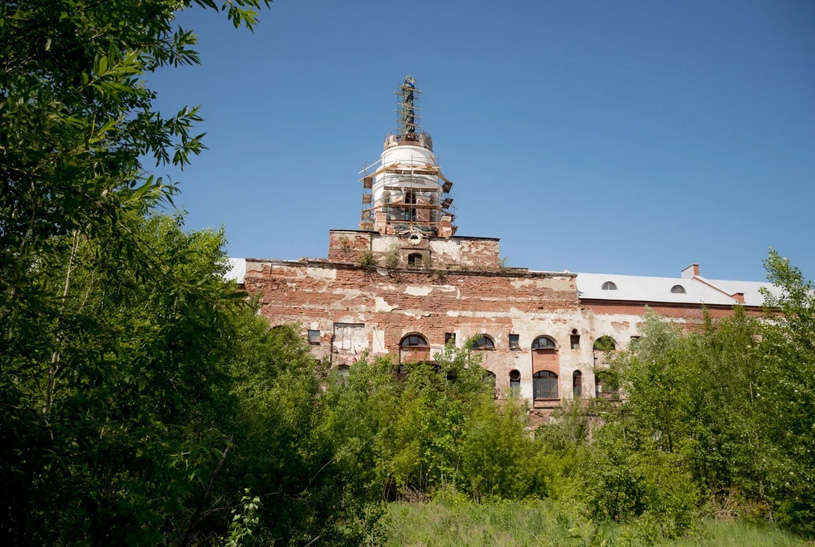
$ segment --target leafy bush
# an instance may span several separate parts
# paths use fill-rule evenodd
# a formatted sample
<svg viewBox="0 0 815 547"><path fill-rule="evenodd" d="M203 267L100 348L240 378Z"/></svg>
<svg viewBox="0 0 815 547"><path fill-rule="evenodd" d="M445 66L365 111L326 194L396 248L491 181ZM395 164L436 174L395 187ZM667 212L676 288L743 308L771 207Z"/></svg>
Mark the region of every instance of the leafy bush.
<svg viewBox="0 0 815 547"><path fill-rule="evenodd" d="M372 267L376 265L376 260L373 253L370 249L366 249L361 252L358 256L357 265L364 267Z"/></svg>

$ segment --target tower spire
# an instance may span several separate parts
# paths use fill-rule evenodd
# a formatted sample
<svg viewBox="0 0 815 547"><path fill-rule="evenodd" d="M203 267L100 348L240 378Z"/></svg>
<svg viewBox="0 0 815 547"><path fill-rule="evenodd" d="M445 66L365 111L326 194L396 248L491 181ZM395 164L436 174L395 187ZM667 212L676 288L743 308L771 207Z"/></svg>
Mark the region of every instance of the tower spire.
<svg viewBox="0 0 815 547"><path fill-rule="evenodd" d="M411 75L406 75L403 84L399 86L399 90L397 94L399 102L398 116L398 129L401 137L406 140L415 140L417 135L419 126L417 113L418 109L418 94L422 92L416 88L416 81Z"/></svg>

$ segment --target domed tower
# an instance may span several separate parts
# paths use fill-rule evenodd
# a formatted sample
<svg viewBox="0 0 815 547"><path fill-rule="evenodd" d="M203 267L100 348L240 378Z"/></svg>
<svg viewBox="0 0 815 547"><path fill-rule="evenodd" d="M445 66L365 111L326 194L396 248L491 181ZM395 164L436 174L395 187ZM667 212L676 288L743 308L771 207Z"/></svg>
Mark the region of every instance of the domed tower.
<svg viewBox="0 0 815 547"><path fill-rule="evenodd" d="M420 92L416 87L414 78L407 76L396 92L398 100L398 127L396 133L387 134L380 160L363 170L363 206L360 230L375 230L383 234L406 236L413 234L435 237L451 237L457 229L453 224L452 199L449 194L453 184L442 173L435 155L430 135L420 129L418 122L418 96Z"/></svg>

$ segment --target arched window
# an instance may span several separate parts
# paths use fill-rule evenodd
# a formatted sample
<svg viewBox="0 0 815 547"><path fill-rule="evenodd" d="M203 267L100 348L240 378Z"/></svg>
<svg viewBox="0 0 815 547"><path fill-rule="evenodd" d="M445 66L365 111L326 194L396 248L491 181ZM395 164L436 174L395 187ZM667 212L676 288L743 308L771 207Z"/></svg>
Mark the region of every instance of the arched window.
<svg viewBox="0 0 815 547"><path fill-rule="evenodd" d="M517 370L513 370L509 373L510 387L510 397L516 397L520 395L520 391L521 373Z"/></svg>
<svg viewBox="0 0 815 547"><path fill-rule="evenodd" d="M400 343L400 348L419 348L428 347L427 342L423 335L419 334L412 334L404 336Z"/></svg>
<svg viewBox="0 0 815 547"><path fill-rule="evenodd" d="M408 255L408 267L420 267L422 264L422 255L419 253L412 253Z"/></svg>
<svg viewBox="0 0 815 547"><path fill-rule="evenodd" d="M429 360L430 356L430 349L426 339L422 334L415 333L404 336L400 342L400 362L424 362Z"/></svg>
<svg viewBox="0 0 815 547"><path fill-rule="evenodd" d="M610 281L605 281L607 282L604 282L601 288L603 290L618 290L616 285L614 282Z"/></svg>
<svg viewBox="0 0 815 547"><path fill-rule="evenodd" d="M495 344L492 338L485 334L481 334L478 338L473 341L472 349L477 350L482 350L495 349Z"/></svg>
<svg viewBox="0 0 815 547"><path fill-rule="evenodd" d="M671 289L671 293L678 294L686 294L686 292L685 288L681 285L677 284L678 285L674 285Z"/></svg>
<svg viewBox="0 0 815 547"><path fill-rule="evenodd" d="M533 374L533 395L534 399L558 399L558 378L555 373L548 371L540 371Z"/></svg>
<svg viewBox="0 0 815 547"><path fill-rule="evenodd" d="M616 344L615 340L611 337L607 335L603 335L595 341L593 349L597 351L612 351L616 350Z"/></svg>
<svg viewBox="0 0 815 547"><path fill-rule="evenodd" d="M538 350L547 349L556 349L556 345L554 341L547 336L539 336L532 342L532 349L540 349Z"/></svg>
<svg viewBox="0 0 815 547"><path fill-rule="evenodd" d="M582 396L582 387L583 381L582 372L576 369L573 374L573 397L576 399L580 399Z"/></svg>

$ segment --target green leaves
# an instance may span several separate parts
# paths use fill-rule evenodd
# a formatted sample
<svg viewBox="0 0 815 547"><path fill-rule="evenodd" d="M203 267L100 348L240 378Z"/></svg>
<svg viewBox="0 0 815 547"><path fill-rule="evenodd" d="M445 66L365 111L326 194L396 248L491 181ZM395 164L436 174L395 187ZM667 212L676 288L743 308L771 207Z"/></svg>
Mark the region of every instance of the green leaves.
<svg viewBox="0 0 815 547"><path fill-rule="evenodd" d="M610 423L601 430L593 450L599 449L587 474L589 481L597 469L609 481L624 479L624 484L644 486L645 491L630 498L644 500L638 510L633 506L624 511L641 514L659 507L691 507L691 492L678 487L685 479L677 478L672 488L683 496L670 498L653 469L665 469L664 478L672 480L668 468L688 473L693 487L715 500L735 492L744 497L744 511L755 513L756 508L799 533L813 535L815 486L815 430L811 416L815 415L815 327L812 285L784 259L772 250L767 261L768 278L776 284L775 291L765 293L768 308L761 322L737 306L730 317L714 322L707 316L703 332L684 332L650 312L646 316L637 350L619 355L612 368L622 381L625 402L604 417ZM610 515L624 509L608 509L620 501L597 490L593 497ZM634 469L641 466L640 477L620 475L620 466ZM606 460L614 454L614 463ZM652 479L657 486L647 486ZM614 491L613 486L600 489Z"/></svg>
<svg viewBox="0 0 815 547"><path fill-rule="evenodd" d="M195 34L174 24L174 12L190 3L171 0L33 0L5 5L0 11L0 340L0 394L4 401L0 415L0 468L2 472L3 528L16 544L156 544L173 542L199 492L198 479L213 473L212 448L224 446L219 426L234 412L227 378L234 347L234 315L251 312L234 286L223 282L222 234L212 232L184 234L180 219L147 217L155 206L171 202L177 188L145 170L143 159L152 155L158 166L172 162L183 166L204 149L203 136L193 130L200 117L196 109L184 108L168 119L153 109L154 93L143 78L158 67L198 63ZM260 3L252 0L238 3L249 11Z"/></svg>

